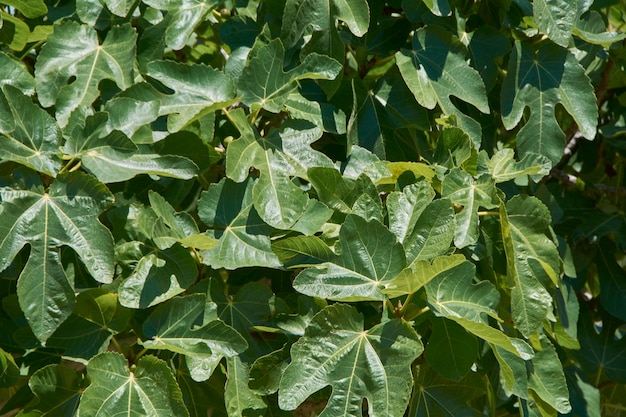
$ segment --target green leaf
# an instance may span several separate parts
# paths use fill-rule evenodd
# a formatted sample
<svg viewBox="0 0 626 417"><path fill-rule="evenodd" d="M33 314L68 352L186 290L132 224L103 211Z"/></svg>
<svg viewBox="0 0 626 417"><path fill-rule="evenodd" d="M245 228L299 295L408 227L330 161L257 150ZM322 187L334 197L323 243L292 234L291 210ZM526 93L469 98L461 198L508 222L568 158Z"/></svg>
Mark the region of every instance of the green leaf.
<svg viewBox="0 0 626 417"><path fill-rule="evenodd" d="M424 260L430 261L436 257L445 254L449 249L454 236L456 226L452 204L449 199L439 199L429 203L423 209L412 230L409 231L402 242L406 252L407 264L412 265L419 261ZM422 202L416 202L417 205Z"/></svg>
<svg viewBox="0 0 626 417"><path fill-rule="evenodd" d="M47 347L63 349L65 357L87 361L93 356L104 351L108 348L112 336L125 330L132 316L132 311L119 304L117 295L100 288L93 288L80 293L76 299L76 304L71 315L59 327L46 342Z"/></svg>
<svg viewBox="0 0 626 417"><path fill-rule="evenodd" d="M160 155L156 153L152 145L136 145L119 131L107 132L108 115L104 113L98 113L83 120L72 124L70 135L64 146L64 151L73 158L80 159L85 169L96 176L101 181L107 183L126 181L140 174L160 175L175 178L190 179L197 173L198 169L194 163L186 158L173 155Z"/></svg>
<svg viewBox="0 0 626 417"><path fill-rule="evenodd" d="M3 349L0 349L0 387L3 388L14 386L18 383L20 375L20 371L15 362L13 356L8 353Z"/></svg>
<svg viewBox="0 0 626 417"><path fill-rule="evenodd" d="M585 12L588 7L586 0L577 0L573 1L563 0L535 0L533 3L533 15L536 23L540 31L546 34L555 43L563 47L568 47L571 40L572 29L579 16Z"/></svg>
<svg viewBox="0 0 626 417"><path fill-rule="evenodd" d="M170 370L165 362L152 356L145 356L139 359L133 371L129 370L128 364L123 355L111 352L106 352L96 356L89 361L87 372L92 384L83 392L79 408L79 414L97 417L103 417L123 415L148 415L156 417L190 416L183 402L181 392Z"/></svg>
<svg viewBox="0 0 626 417"><path fill-rule="evenodd" d="M346 133L346 116L344 112L331 104L309 100L296 91L288 96L285 107L293 119L300 119L310 121L316 126L323 127L324 131L332 133L341 134Z"/></svg>
<svg viewBox="0 0 626 417"><path fill-rule="evenodd" d="M500 207L500 215L502 235L507 261L507 274L509 285L511 289L511 312L516 326L524 336L529 337L537 332L552 305L552 297L546 288L556 284L560 270L560 260L555 244L546 235L551 222L550 212L537 198L525 196L516 196Z"/></svg>
<svg viewBox="0 0 626 417"><path fill-rule="evenodd" d="M16 9L27 18L35 18L44 15L48 13L48 9L43 0L2 0L2 4L13 7Z"/></svg>
<svg viewBox="0 0 626 417"><path fill-rule="evenodd" d="M258 357L254 362L250 369L249 388L262 395L269 395L278 391L281 379L284 372L289 363L290 355L290 344L287 343L280 349L263 356Z"/></svg>
<svg viewBox="0 0 626 417"><path fill-rule="evenodd" d="M565 136L555 116L555 106L560 103L573 118L584 137L591 140L595 137L597 124L598 112L594 91L582 67L569 51L550 42L542 42L536 51L527 43L516 42L515 47L511 54L508 71L501 90L502 118L505 127L510 130L517 126L521 120L526 107L530 108L530 117L517 135L517 149L522 157L531 152L547 156L554 164L562 158Z"/></svg>
<svg viewBox="0 0 626 417"><path fill-rule="evenodd" d="M124 244L118 251L129 251L129 256L132 252L132 262L136 264L131 275L122 281L118 288L120 304L129 308L144 309L165 301L183 292L195 282L198 272L196 263L190 253L179 244L175 244L169 248L162 250L149 244L135 241Z"/></svg>
<svg viewBox="0 0 626 417"><path fill-rule="evenodd" d="M243 112L235 111L229 115L241 132L241 137L230 144L226 160L227 175L234 180L240 182L247 178L250 166L260 171L260 176L252 191L252 196L255 209L261 218L269 225L275 228L284 230L292 228L301 217L307 214L307 208L311 203L305 191L294 184L291 179L297 172L291 162L294 158L282 152L283 146L288 147L289 136L280 136L267 139L260 136L248 123ZM315 232L333 213L329 210L325 210L326 215L322 214L321 218L312 228ZM307 146L306 142L295 145L301 147Z"/></svg>
<svg viewBox="0 0 626 417"><path fill-rule="evenodd" d="M361 37L366 33L369 25L370 13L368 5L365 0L348 1L344 0L323 1L319 0L288 0L285 5L281 31L281 37L289 49L300 41L305 32L312 28L313 34L303 49L307 55L312 52L320 53L343 62L344 46L337 29L337 20L342 21L354 35Z"/></svg>
<svg viewBox="0 0 626 417"><path fill-rule="evenodd" d="M209 236L219 240L216 247L208 251L203 252L203 262L216 269L221 268L233 269L248 266L280 267L280 262L271 249L271 243L268 235L271 229L262 221L253 206L252 188L255 182L251 178L240 184L225 178L216 184L212 184L208 191L204 192L198 203L198 214L200 218L209 228Z"/></svg>
<svg viewBox="0 0 626 417"><path fill-rule="evenodd" d="M419 181L406 187L400 192L392 192L387 197L386 203L389 219L389 229L395 234L399 241L404 241L408 233L412 231L420 216L428 204L432 201L435 196L435 192L430 184L426 181Z"/></svg>
<svg viewBox="0 0 626 417"><path fill-rule="evenodd" d="M247 65L243 69L238 81L238 88L242 98L242 102L250 107L255 111L260 107L274 113L281 112L291 93L298 89L298 80L307 79L334 79L342 69L342 65L330 57L313 53L304 58L302 63L288 72L284 72L284 65L285 49L280 39L275 39L265 45L257 43L251 52Z"/></svg>
<svg viewBox="0 0 626 417"><path fill-rule="evenodd" d="M143 335L149 339L142 342L143 346L149 349L164 349L185 355L188 359L196 359L205 362L210 361L214 366L210 369L203 369L202 378L198 378L193 367L189 366L192 378L197 381L208 379L215 367L223 357L232 357L244 351L248 346L244 338L234 329L220 320L204 321L206 301L206 296L202 294L193 294L188 296L174 298L169 302L158 307L143 323Z"/></svg>
<svg viewBox="0 0 626 417"><path fill-rule="evenodd" d="M467 332L464 328L452 321L443 319L432 320L432 334L426 346L425 353L426 359L433 369L443 377L451 380L457 381L464 377L470 370L478 354L478 344L475 336Z"/></svg>
<svg viewBox="0 0 626 417"><path fill-rule="evenodd" d="M494 285L487 281L482 281L476 284L473 283L476 267L470 261L465 261L455 266L445 269L439 273L425 285L428 304L437 317L460 317L477 322L486 323L489 316L496 318L497 314L495 308L499 302L500 296ZM434 264L435 268L440 265Z"/></svg>
<svg viewBox="0 0 626 417"><path fill-rule="evenodd" d="M282 239L272 243L272 249L278 257L283 265L287 267L292 267L307 266L324 262L329 261L335 257L334 253L326 243L316 236L296 236L290 238Z"/></svg>
<svg viewBox="0 0 626 417"><path fill-rule="evenodd" d="M607 28L602 16L597 11L593 10L588 13L585 13L582 19L577 19L575 25L572 29L572 33L585 41L589 43L603 46L605 48L609 48L614 43L622 41L626 38L626 34L617 32L607 31Z"/></svg>
<svg viewBox="0 0 626 417"><path fill-rule="evenodd" d="M55 178L62 165L58 156L61 137L61 132L53 118L42 109L33 103L29 97L23 95L19 89L10 85L5 85L0 96L0 119L0 159L14 161Z"/></svg>
<svg viewBox="0 0 626 417"><path fill-rule="evenodd" d="M176 212L172 206L159 194L149 189L148 196L151 206L158 218L158 222L154 225L152 238L160 249L165 249L170 247L177 241L182 241L185 237L195 235L200 236L198 228L192 216L185 212ZM203 238L196 237L200 242Z"/></svg>
<svg viewBox="0 0 626 417"><path fill-rule="evenodd" d="M449 0L424 0L423 3L435 16L448 16L451 14L451 10ZM410 20L414 22L421 21L423 10L420 9L421 4L410 0L402 0L402 8L405 12Z"/></svg>
<svg viewBox="0 0 626 417"><path fill-rule="evenodd" d="M569 401L569 394L562 365L555 349L546 336L540 336L541 350L537 351L531 361L532 366L528 381L528 388L536 393L541 399L552 407L562 415L571 411L571 405Z"/></svg>
<svg viewBox="0 0 626 417"><path fill-rule="evenodd" d="M509 181L527 175L535 178L539 178L549 174L551 166L551 161L546 157L542 155L533 153L528 153L519 161L515 161L513 149L501 149L488 160L484 162L495 183L499 183ZM486 154L482 153L480 154L486 157Z"/></svg>
<svg viewBox="0 0 626 417"><path fill-rule="evenodd" d="M445 115L454 115L459 120L460 126L472 139L477 146L481 143L482 130L479 123L459 110L449 97L454 96L474 106L483 113L489 113L489 108L484 83L477 72L469 66L466 60L467 51L462 43L458 39L441 27L430 25L416 31L413 40L413 50L403 50L395 55L396 61L401 74L417 101L426 108L433 109L437 103Z"/></svg>
<svg viewBox="0 0 626 417"><path fill-rule="evenodd" d="M338 212L348 214L352 213L354 205L361 196L365 194L371 197L371 201L380 201L375 187L370 178L365 175L361 175L355 180L346 177L334 168L320 167L312 167L307 172L309 181L315 189L319 200L330 208Z"/></svg>
<svg viewBox="0 0 626 417"><path fill-rule="evenodd" d="M173 90L174 94L163 94L155 91L152 99L160 101L159 115L168 115L168 131L176 132L201 116L208 113L235 103L235 88L231 79L223 73L209 66L197 64L189 65L167 61L152 61L147 66L147 75Z"/></svg>
<svg viewBox="0 0 626 417"><path fill-rule="evenodd" d="M427 260L420 260L413 263L410 267L405 269L399 274L384 285L383 293L387 294L389 298L395 298L401 296L415 293L429 282L437 277L442 273L446 273L450 270L458 271L456 267L462 264L466 261L464 256L459 254L436 257L432 263Z"/></svg>
<svg viewBox="0 0 626 417"><path fill-rule="evenodd" d="M113 242L110 232L98 220L98 216L112 201L112 196L104 185L86 174L73 173L60 175L51 185L47 193L38 184L29 189L0 188L0 197L2 201L2 212L0 226L0 270L7 268L13 259L26 244L30 244L30 255L18 281L17 291L21 306L35 335L42 341L46 340L70 313L74 302L74 290L61 266L58 248L63 245L68 246L77 253L91 275L100 282L111 282L113 274Z"/></svg>
<svg viewBox="0 0 626 417"><path fill-rule="evenodd" d="M355 215L348 215L339 232L340 252L331 261L303 270L296 278L293 283L293 288L304 294L333 300L346 301L383 300L385 296L381 291L381 287L401 272L404 268L406 262L403 248L392 233L383 225L376 220L368 221Z"/></svg>
<svg viewBox="0 0 626 417"><path fill-rule="evenodd" d="M20 19L0 9L0 43L6 45L11 49L15 51L20 51L24 49L28 41L30 34L29 26Z"/></svg>
<svg viewBox="0 0 626 417"><path fill-rule="evenodd" d="M63 127L67 122L71 112L81 105L90 106L99 95L98 86L103 79L113 80L121 90L125 89L131 85L135 56L136 31L129 25L114 26L108 33L103 43L99 44L97 33L92 27L71 22L66 22L55 27L54 33L49 36L46 43L42 48L35 67L38 98L44 107L55 105L58 121ZM75 77L75 81L68 83L71 77Z"/></svg>
<svg viewBox="0 0 626 417"><path fill-rule="evenodd" d="M361 416L362 399L367 398L370 415L398 416L403 414L406 408L411 388L411 374L410 363L422 353L423 348L418 336L408 323L398 319L379 324L366 331L363 327L363 316L351 306L337 304L324 309L313 318L306 330L305 335L292 346L291 353L292 361L286 369L280 384L279 395L279 404L282 410L293 410L312 394L330 384L333 390L326 406L320 417L337 416Z"/></svg>
<svg viewBox="0 0 626 417"><path fill-rule="evenodd" d="M454 239L455 245L460 248L476 243L478 239L478 231L479 219L478 212L480 207L488 209L497 207L497 201L494 181L490 175L482 175L475 180L471 174L454 167L444 179L442 183L442 196L448 198L454 203L462 207L461 211L456 214L456 218L457 226Z"/></svg>
<svg viewBox="0 0 626 417"><path fill-rule="evenodd" d="M198 26L206 20L213 10L220 2L216 0L142 0L145 4L161 10L166 10L168 13L168 19L167 28L165 31L165 39L168 47L175 50L179 50L183 48Z"/></svg>
<svg viewBox="0 0 626 417"><path fill-rule="evenodd" d="M28 416L55 417L71 417L75 415L81 395L86 384L83 376L79 373L65 365L60 364L56 365L49 365L36 371L29 381L29 386L37 400L35 404L28 405L20 415Z"/></svg>
<svg viewBox="0 0 626 417"><path fill-rule="evenodd" d="M19 61L13 59L0 51L0 88L5 85L11 85L17 88L26 95L32 95L35 90L35 82L34 78Z"/></svg>
<svg viewBox="0 0 626 417"><path fill-rule="evenodd" d="M236 356L227 359L228 378L224 390L224 399L229 417L264 417L267 406L260 395L251 390L248 386L249 374L250 370L249 365L241 361L240 357Z"/></svg>

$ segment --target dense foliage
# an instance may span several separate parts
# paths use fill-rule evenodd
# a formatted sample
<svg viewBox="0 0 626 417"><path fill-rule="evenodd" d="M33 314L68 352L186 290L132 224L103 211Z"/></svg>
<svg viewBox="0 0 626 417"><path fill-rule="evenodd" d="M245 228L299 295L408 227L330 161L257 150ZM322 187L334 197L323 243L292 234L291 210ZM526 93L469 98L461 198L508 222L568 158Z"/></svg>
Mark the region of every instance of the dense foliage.
<svg viewBox="0 0 626 417"><path fill-rule="evenodd" d="M626 145L625 0L95 0L0 0L0 387L3 415L36 416L434 416L626 416Z"/></svg>

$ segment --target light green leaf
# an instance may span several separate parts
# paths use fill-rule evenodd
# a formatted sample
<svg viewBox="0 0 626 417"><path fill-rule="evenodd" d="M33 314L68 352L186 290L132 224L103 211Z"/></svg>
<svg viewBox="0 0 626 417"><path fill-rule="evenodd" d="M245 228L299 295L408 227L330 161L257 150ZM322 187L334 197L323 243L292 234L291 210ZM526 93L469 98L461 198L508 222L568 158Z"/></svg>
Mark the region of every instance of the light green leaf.
<svg viewBox="0 0 626 417"><path fill-rule="evenodd" d="M555 117L555 106L560 103L573 118L584 137L591 140L595 137L597 124L598 112L594 90L582 67L569 51L550 42L541 42L536 51L529 43L516 42L515 47L510 56L508 71L501 90L502 118L505 127L510 130L517 126L521 120L526 107L530 108L530 117L517 135L517 149L522 157L531 152L545 155L554 163L558 162L562 156L565 136Z"/></svg>
<svg viewBox="0 0 626 417"><path fill-rule="evenodd" d="M219 240L216 247L202 253L203 261L215 269L221 268L232 269L248 266L262 266L278 268L282 265L271 249L271 243L268 235L272 231L260 218L253 206L252 192L255 182L251 178L240 184L225 178L216 184L212 184L208 191L203 192L202 196L198 203L198 214L200 218L209 228L208 235Z"/></svg>
<svg viewBox="0 0 626 417"><path fill-rule="evenodd" d="M410 267L405 269L394 278L384 285L383 293L387 294L389 298L395 298L404 295L413 294L429 282L437 277L441 274L453 269L457 271L456 267L460 265L466 261L464 256L459 254L436 257L432 263L427 260L420 260L413 263Z"/></svg>
<svg viewBox="0 0 626 417"><path fill-rule="evenodd" d="M346 116L343 111L328 103L322 103L310 100L304 97L299 92L294 92L288 96L285 107L293 119L300 119L310 121L316 126L322 127L324 131L331 133L340 134L346 133Z"/></svg>
<svg viewBox="0 0 626 417"><path fill-rule="evenodd" d="M144 356L139 359L133 371L129 370L128 364L123 355L111 352L105 352L92 358L87 367L87 372L92 384L85 390L81 398L79 409L80 415L86 415L96 417L112 417L122 415L147 415L153 417L169 417L173 416L188 417L189 414L183 402L182 394L166 362L151 356Z"/></svg>
<svg viewBox="0 0 626 417"><path fill-rule="evenodd" d="M198 169L194 163L186 158L174 155L160 155L155 153L153 145L136 145L119 131L107 132L108 115L104 113L98 113L88 117L83 121L77 121L72 117L71 131L63 149L72 158L80 159L85 169L93 174L100 180L106 183L127 181L137 175L144 174L160 175L175 178L190 179L197 173Z"/></svg>
<svg viewBox="0 0 626 417"><path fill-rule="evenodd" d="M352 307L338 303L324 309L314 317L306 329L305 335L292 346L291 353L292 361L286 369L280 384L279 395L279 407L284 410L293 410L312 394L330 384L333 390L326 406L319 417L342 416L361 416L363 399L367 397L370 416L401 416L406 409L411 388L411 374L410 365L424 350L418 336L409 324L399 319L390 320L365 331L363 325L363 316Z"/></svg>
<svg viewBox="0 0 626 417"><path fill-rule="evenodd" d="M20 374L19 368L17 366L12 355L8 353L3 349L0 349L0 387L5 388L13 386L17 384L19 380Z"/></svg>
<svg viewBox="0 0 626 417"><path fill-rule="evenodd" d="M560 413L563 414L570 412L572 408L569 399L569 393L565 378L561 361L554 347L545 335L540 336L541 350L537 351L531 361L532 365L528 381L528 388L533 391L545 402Z"/></svg>
<svg viewBox="0 0 626 417"><path fill-rule="evenodd" d="M433 369L443 377L451 380L457 381L464 377L470 370L478 354L478 344L475 336L467 332L463 327L452 321L444 319L431 320L433 326L432 333L426 346L425 353L426 359Z"/></svg>
<svg viewBox="0 0 626 417"><path fill-rule="evenodd" d="M160 103L158 100L146 101L141 101L126 97L117 97L107 102L105 108L109 115L108 124L108 130L117 130L123 132L127 137L132 138L135 133L141 128L149 124L158 118L159 114Z"/></svg>
<svg viewBox="0 0 626 417"><path fill-rule="evenodd" d="M98 216L112 201L112 196L105 186L86 174L73 173L60 175L51 185L46 193L39 184L29 189L0 188L2 214L0 220L0 270L7 268L18 253L26 244L30 244L30 256L18 280L17 291L21 306L35 335L44 342L71 312L74 302L74 290L61 266L58 247L66 245L76 252L91 275L100 282L111 282L113 275L113 241L110 232L98 221Z"/></svg>
<svg viewBox="0 0 626 417"><path fill-rule="evenodd" d="M267 406L260 395L256 393L248 387L250 365L245 363L237 356L227 359L227 381L224 390L224 399L229 417L266 417L265 413Z"/></svg>
<svg viewBox="0 0 626 417"><path fill-rule="evenodd" d="M493 350L494 355L499 364L500 383L506 395L516 395L521 398L528 399L528 368L525 360L511 352L507 351L497 345Z"/></svg>
<svg viewBox="0 0 626 417"><path fill-rule="evenodd" d="M516 196L500 207L500 215L502 235L507 261L507 274L509 285L511 289L511 309L514 323L524 336L529 337L537 332L546 316L552 304L552 297L546 288L556 284L560 270L560 262L558 252L554 243L546 235L551 222L550 212L537 198L525 196Z"/></svg>
<svg viewBox="0 0 626 417"><path fill-rule="evenodd" d="M486 167L496 183L506 182L523 176L528 175L538 178L549 174L551 166L551 161L546 157L542 155L534 153L528 153L519 161L515 161L513 149L502 149L493 155L489 160L485 161ZM481 153L485 158L487 154Z"/></svg>
<svg viewBox="0 0 626 417"><path fill-rule="evenodd" d="M59 148L61 137L61 132L54 119L38 106L34 104L30 98L23 95L19 89L10 85L6 85L1 89L0 102L0 151L0 159L14 161L53 177L56 176L61 167L61 162L59 156Z"/></svg>
<svg viewBox="0 0 626 417"><path fill-rule="evenodd" d="M369 150L382 159L395 159L403 153L399 147L396 135L396 130L409 128L426 130L430 128L427 111L415 102L405 83L397 76L389 76L380 78L374 89L369 92L359 77L352 79L353 101L352 112L348 126L348 139L350 144L360 146Z"/></svg>
<svg viewBox="0 0 626 417"><path fill-rule="evenodd" d="M454 215L454 211L450 200L443 198L431 202L423 209L412 230L408 232L402 243L406 251L407 264L411 265L421 260L425 260L430 261L436 257L445 254L449 249L453 239L456 225Z"/></svg>
<svg viewBox="0 0 626 417"><path fill-rule="evenodd" d="M175 50L179 50L183 48L197 27L206 20L213 10L220 2L216 0L141 0L146 4L160 10L166 10L168 13L168 23L165 32L165 39L168 47Z"/></svg>
<svg viewBox="0 0 626 417"><path fill-rule="evenodd" d="M521 339L509 337L501 331L483 322L476 322L463 317L457 317L449 316L448 318L455 321L468 331L486 341L495 347L499 347L514 354L518 357L527 360L533 357L534 352L531 346Z"/></svg>
<svg viewBox="0 0 626 417"><path fill-rule="evenodd" d="M99 95L98 84L105 79L113 80L121 90L125 89L131 85L135 58L136 31L129 25L114 26L108 33L103 43L99 44L97 33L93 28L73 22L65 22L55 27L54 33L49 36L38 57L35 68L38 98L44 107L55 105L58 123L63 126L67 123L71 112L81 105L90 106ZM77 78L68 84L71 77Z"/></svg>
<svg viewBox="0 0 626 417"><path fill-rule="evenodd" d="M18 10L25 17L30 19L39 17L44 15L48 13L48 9L43 0L2 0L2 4L13 7Z"/></svg>
<svg viewBox="0 0 626 417"><path fill-rule="evenodd" d="M195 282L198 272L196 263L189 252L177 243L169 248L162 250L147 243L133 241L124 244L117 250L133 253L131 262L136 263L132 274L119 285L118 290L120 304L128 308L141 309L150 307L167 300L183 292Z"/></svg>
<svg viewBox="0 0 626 417"><path fill-rule="evenodd" d="M427 181L431 181L435 175L435 171L427 164L419 162L403 162L398 161L394 162L387 162L387 168L391 175L391 176L380 179L376 181L376 185L389 184L396 184L401 175L406 172L411 172L417 178L424 177Z"/></svg>
<svg viewBox="0 0 626 417"><path fill-rule="evenodd" d="M54 364L42 368L36 371L30 379L28 385L37 399L36 404L29 404L18 416L26 416L51 417L71 417L75 415L81 395L86 384L84 377L76 371L63 364Z"/></svg>
<svg viewBox="0 0 626 417"><path fill-rule="evenodd" d="M148 71L147 75L173 90L174 94L164 94L155 92L153 100L160 100L159 115L168 115L168 131L176 132L201 116L217 109L227 107L235 102L235 88L231 79L222 72L208 66L199 64L188 65L171 61L152 61L147 66Z"/></svg>
<svg viewBox="0 0 626 417"><path fill-rule="evenodd" d="M607 31L607 28L602 16L597 11L593 10L584 14L583 19L577 20L575 25L572 30L572 33L587 42L593 44L600 45L607 49L614 43L622 41L626 38L626 34L624 33L613 32Z"/></svg>
<svg viewBox="0 0 626 417"><path fill-rule="evenodd" d="M469 66L466 60L467 52L464 45L455 37L444 29L433 24L417 30L413 38L413 50L403 50L395 55L398 67L405 81L419 103L428 109L432 109L438 104L445 115L455 115L462 129L471 137L473 142L478 146L481 142L482 131L479 123L459 110L451 101L450 96L454 96L474 106L483 113L489 113L489 108L484 84L479 74Z"/></svg>
<svg viewBox="0 0 626 417"><path fill-rule="evenodd" d="M142 342L143 346L149 349L164 349L185 355L187 359L195 359L204 362L208 360L214 365L211 369L206 369L202 379L198 379L194 373L194 367L189 366L192 378L197 381L208 379L215 367L223 357L232 357L244 351L248 346L244 338L234 329L220 320L204 321L206 301L206 296L202 294L193 294L188 296L174 298L169 302L158 307L152 313L143 323L143 332L145 337L149 339Z"/></svg>
<svg viewBox="0 0 626 417"><path fill-rule="evenodd" d="M334 300L344 301L383 300L385 297L380 288L401 272L404 268L406 262L403 247L386 227L376 220L368 221L355 215L348 215L339 232L340 253L330 261L304 270L297 276L293 283L294 289L308 295Z"/></svg>
<svg viewBox="0 0 626 417"><path fill-rule="evenodd" d="M0 51L0 88L5 85L11 85L19 89L24 94L29 96L33 94L35 90L35 82L34 78L21 63L13 59Z"/></svg>
<svg viewBox="0 0 626 417"><path fill-rule="evenodd" d="M281 32L281 37L288 48L294 46L308 30L312 30L313 34L303 49L307 53L316 52L333 58L342 62L344 55L344 46L337 29L337 20L342 21L355 36L362 37L368 30L370 16L368 4L365 0L334 0L330 1L314 0L287 0L284 11Z"/></svg>
<svg viewBox="0 0 626 417"><path fill-rule="evenodd" d="M178 240L178 242L187 247L190 247L199 250L210 250L214 248L217 244L217 240L205 234L200 233L198 234L193 234Z"/></svg>
<svg viewBox="0 0 626 417"><path fill-rule="evenodd" d="M298 80L305 79L334 79L342 69L342 65L330 57L313 53L304 58L301 64L288 72L284 72L284 65L285 49L280 39L276 39L265 45L257 43L251 52L247 65L243 69L238 81L238 87L243 103L251 107L254 112L260 107L274 113L281 112L291 93L298 89Z"/></svg>
<svg viewBox="0 0 626 417"><path fill-rule="evenodd" d="M132 311L119 304L117 294L111 293L103 289L96 288L83 291L78 295L72 314L59 327L46 342L47 347L63 349L63 355L78 361L84 360L85 362L95 355L104 351L108 348L112 336L126 329L132 316Z"/></svg>
<svg viewBox="0 0 626 417"><path fill-rule="evenodd" d="M478 239L478 231L479 219L478 212L480 207L488 209L497 207L497 200L495 190L495 184L490 175L481 175L476 180L468 173L457 168L454 168L447 174L442 183L442 196L448 198L454 203L459 205L463 208L456 215L457 226L454 239L457 247L461 248L475 243Z"/></svg>
<svg viewBox="0 0 626 417"><path fill-rule="evenodd" d="M586 0L533 0L533 13L534 19L540 31L548 36L555 43L563 47L568 47L571 40L572 29L581 14L585 12L588 7Z"/></svg>
<svg viewBox="0 0 626 417"><path fill-rule="evenodd" d="M177 241L181 242L185 237L199 234L199 230L192 216L185 212L176 212L174 208L159 194L149 189L148 196L151 207L159 220L154 225L152 238L160 249L165 249L170 247ZM198 241L203 238L197 237Z"/></svg>
<svg viewBox="0 0 626 417"><path fill-rule="evenodd" d="M30 35L30 30L28 25L22 20L8 13L4 10L0 8L0 43L7 46L14 51L19 51L23 50L27 43Z"/></svg>

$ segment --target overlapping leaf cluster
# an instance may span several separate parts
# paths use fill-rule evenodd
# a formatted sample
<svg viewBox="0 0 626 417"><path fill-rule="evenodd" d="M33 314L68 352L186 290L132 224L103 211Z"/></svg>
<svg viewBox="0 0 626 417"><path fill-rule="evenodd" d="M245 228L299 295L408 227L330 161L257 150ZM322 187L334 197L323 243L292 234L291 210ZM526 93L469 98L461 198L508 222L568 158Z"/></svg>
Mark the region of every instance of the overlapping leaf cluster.
<svg viewBox="0 0 626 417"><path fill-rule="evenodd" d="M302 416L621 415L625 390L626 217L624 69L623 2L581 0L269 1L167 0L0 0L0 359L1 414L25 416Z"/></svg>

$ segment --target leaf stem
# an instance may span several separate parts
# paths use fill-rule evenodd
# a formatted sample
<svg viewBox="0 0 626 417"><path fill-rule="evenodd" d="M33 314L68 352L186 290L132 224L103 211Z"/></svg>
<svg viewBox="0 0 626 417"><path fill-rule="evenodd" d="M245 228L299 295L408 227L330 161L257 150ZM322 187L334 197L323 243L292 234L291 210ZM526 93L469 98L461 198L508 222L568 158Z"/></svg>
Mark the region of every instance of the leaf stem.
<svg viewBox="0 0 626 417"><path fill-rule="evenodd" d="M76 158L72 157L61 169L58 173L59 174L61 174L67 172L70 167L76 162Z"/></svg>
<svg viewBox="0 0 626 417"><path fill-rule="evenodd" d="M500 215L499 211L479 211L477 212L478 216L498 216Z"/></svg>
<svg viewBox="0 0 626 417"><path fill-rule="evenodd" d="M70 169L69 168L69 172L74 172L80 169L82 165L82 161L78 161L78 163Z"/></svg>

